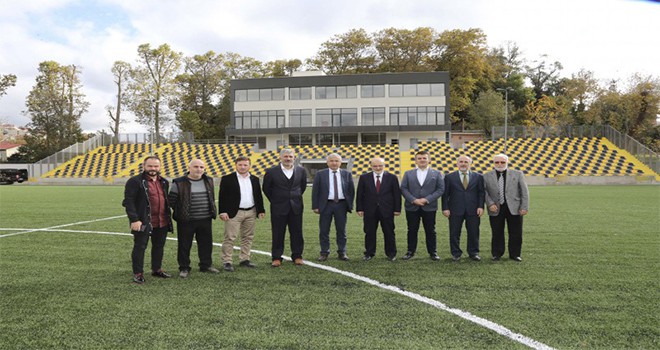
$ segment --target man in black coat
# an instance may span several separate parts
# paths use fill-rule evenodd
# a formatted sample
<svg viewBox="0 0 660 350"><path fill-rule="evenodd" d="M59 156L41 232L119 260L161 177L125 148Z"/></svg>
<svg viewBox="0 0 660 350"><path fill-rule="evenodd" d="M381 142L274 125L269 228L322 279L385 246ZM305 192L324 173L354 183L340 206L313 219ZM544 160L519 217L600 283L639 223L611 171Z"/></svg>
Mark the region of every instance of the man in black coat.
<svg viewBox="0 0 660 350"><path fill-rule="evenodd" d="M240 236L240 243L239 266L254 268L255 266L250 260L250 253L255 231L256 218L262 219L265 215L265 211L259 178L249 173L251 164L249 157L241 156L235 160L236 171L222 177L218 196L220 219L225 222L224 229L225 234L222 249L223 270L230 272L234 271L232 258L234 242Z"/></svg>
<svg viewBox="0 0 660 350"><path fill-rule="evenodd" d="M131 256L134 277L133 282L139 284L144 283L143 269L145 252L150 236L152 241L151 262L152 275L163 279L171 276L162 270L162 262L167 233L172 231L170 208L167 197L169 182L160 176L161 161L157 156L148 156L143 163L143 172L130 178L125 184L124 199L122 203L126 210L134 240L134 244Z"/></svg>
<svg viewBox="0 0 660 350"><path fill-rule="evenodd" d="M291 249L291 257L296 265L303 265L302 255L304 247L302 226L303 218L303 194L306 190L307 178L307 172L303 167L293 165L296 155L293 149L285 148L280 151L280 159L281 163L266 170L263 180L263 192L270 201L271 209L272 243L272 266L278 268L281 264L287 225L289 229Z"/></svg>
<svg viewBox="0 0 660 350"><path fill-rule="evenodd" d="M365 251L363 259L368 262L375 256L377 231L379 222L383 230L385 245L385 252L389 261L395 261L397 252L396 246L394 217L401 214L401 195L398 178L392 174L384 171L385 166L383 158L373 158L370 163L373 171L361 175L358 182L356 201L356 209L358 216L363 217L363 224L365 235Z"/></svg>

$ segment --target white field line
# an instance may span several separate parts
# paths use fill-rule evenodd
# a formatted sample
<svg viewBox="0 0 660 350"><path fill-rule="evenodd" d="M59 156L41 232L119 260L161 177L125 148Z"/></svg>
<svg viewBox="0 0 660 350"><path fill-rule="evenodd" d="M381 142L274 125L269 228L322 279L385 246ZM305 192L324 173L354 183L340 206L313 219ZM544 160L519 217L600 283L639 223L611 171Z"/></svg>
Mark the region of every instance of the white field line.
<svg viewBox="0 0 660 350"><path fill-rule="evenodd" d="M310 261L305 261L305 265L334 273L360 281L364 282L373 286L405 296L458 316L466 320L493 331L512 340L534 349L541 350L554 350L554 348L518 333L516 333L505 327L493 322L460 309L452 308L441 302L421 295L416 293L404 290L398 287L386 284L373 279L350 272L338 269L330 266L318 264ZM131 233L123 233L99 231L68 230L54 229L56 227L50 228L28 230L20 233L34 232L36 231L84 233L131 236ZM270 256L272 253L258 250L251 250L251 252L263 255ZM0 230L16 230L18 229L0 228ZM177 239L169 236L167 239L176 241ZM287 256L282 257L286 260L292 260ZM223 246L219 243L212 243L216 246ZM96 220L96 221L109 220L110 218ZM7 234L0 237L10 236L14 234ZM235 251L241 248L234 246ZM74 225L71 224L67 225L62 225L57 227Z"/></svg>
<svg viewBox="0 0 660 350"><path fill-rule="evenodd" d="M126 217L126 215L119 215L121 216L116 216L98 219L78 222L66 224L54 226L38 229L24 229L24 231L16 232L8 234L0 235L0 238L23 234L28 233L40 231L48 231L54 229L71 226L82 224L90 223Z"/></svg>

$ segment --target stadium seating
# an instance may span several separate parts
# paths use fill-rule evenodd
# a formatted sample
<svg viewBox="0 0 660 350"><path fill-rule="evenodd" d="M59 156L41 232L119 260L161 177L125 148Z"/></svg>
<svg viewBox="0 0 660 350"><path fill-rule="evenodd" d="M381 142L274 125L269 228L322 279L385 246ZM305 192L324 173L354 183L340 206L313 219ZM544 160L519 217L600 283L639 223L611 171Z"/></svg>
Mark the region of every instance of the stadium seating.
<svg viewBox="0 0 660 350"><path fill-rule="evenodd" d="M253 166L252 173L261 177L266 169L279 163L279 149L253 153L251 144L205 144L167 143L163 144L116 144L98 148L86 154L76 157L42 176L48 178L119 178L132 176L140 172L142 160L149 154L157 154L163 161L162 174L169 179L185 174L189 160L196 158L202 159L207 165L207 174L215 178L234 171L234 159L242 155L250 157ZM509 139L507 146L511 166L533 176L553 177L562 176L618 176L657 175L637 159L614 145L605 138L524 138ZM456 158L463 153L473 158L473 170L482 173L492 169L492 156L503 151L504 143L502 139L494 141L477 141L467 142L462 149L453 149L448 142L420 141L415 149L400 151L398 145L308 145L292 147L302 161L324 160L328 154L335 152L342 155L355 177L370 170L369 161L374 157L384 157L387 170L400 177L406 170L414 168L414 154L419 150L428 150L432 156L431 166L446 173L456 170Z"/></svg>

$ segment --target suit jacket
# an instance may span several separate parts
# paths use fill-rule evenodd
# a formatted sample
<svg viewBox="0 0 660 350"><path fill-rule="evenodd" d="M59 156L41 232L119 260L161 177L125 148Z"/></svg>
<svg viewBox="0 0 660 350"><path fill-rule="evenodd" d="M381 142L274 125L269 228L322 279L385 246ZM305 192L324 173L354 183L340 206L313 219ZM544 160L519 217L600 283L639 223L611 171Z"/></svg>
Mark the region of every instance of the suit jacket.
<svg viewBox="0 0 660 350"><path fill-rule="evenodd" d="M306 191L307 177L307 172L302 166L294 166L294 171L291 184L281 168L281 164L278 164L266 170L263 180L263 192L269 200L271 205L271 211L272 215L286 215L292 210L294 214L299 215L303 212L304 207L302 194Z"/></svg>
<svg viewBox="0 0 660 350"><path fill-rule="evenodd" d="M230 218L235 217L238 212L241 198L241 192L237 172L232 173L224 176L221 179L218 197L218 201L219 213L227 213ZM257 214L265 213L263 199L259 178L253 175L250 175L250 180L252 187L253 198Z"/></svg>
<svg viewBox="0 0 660 350"><path fill-rule="evenodd" d="M365 214L374 215L378 210L384 218L393 217L393 212L401 212L401 195L398 178L394 175L385 171L382 177L380 191L378 194L376 191L373 172L369 172L360 176L358 183L356 199L356 210L365 212Z"/></svg>
<svg viewBox="0 0 660 350"><path fill-rule="evenodd" d="M505 182L505 201L512 215L519 215L519 209L529 210L529 194L527 185L522 171L508 168L506 171ZM497 204L497 210L495 213L488 211L489 215L493 216L497 216L500 210L498 182L496 170L493 170L484 174L484 183L486 194L485 199L487 208L493 204Z"/></svg>
<svg viewBox="0 0 660 350"><path fill-rule="evenodd" d="M456 171L449 174L445 177L445 190L442 197L442 210L450 210L451 215L477 216L477 208L484 208L485 196L483 176L475 172L469 172L469 179L468 188L464 189L459 171Z"/></svg>
<svg viewBox="0 0 660 350"><path fill-rule="evenodd" d="M315 177L312 188L312 209L318 209L322 213L328 202L330 183L330 169L325 169L318 172ZM339 169L339 179L341 182L342 191L348 206L348 212L351 212L353 208L353 203L355 195L355 188L351 173L344 169Z"/></svg>
<svg viewBox="0 0 660 350"><path fill-rule="evenodd" d="M405 209L408 211L415 211L420 207L413 204L414 199L425 198L429 203L420 208L424 211L437 211L438 206L437 202L444 192L444 177L438 170L432 169L428 169L427 175L423 184L420 184L417 177L417 173L418 169L411 169L413 170L406 171L401 183L401 192L405 200Z"/></svg>

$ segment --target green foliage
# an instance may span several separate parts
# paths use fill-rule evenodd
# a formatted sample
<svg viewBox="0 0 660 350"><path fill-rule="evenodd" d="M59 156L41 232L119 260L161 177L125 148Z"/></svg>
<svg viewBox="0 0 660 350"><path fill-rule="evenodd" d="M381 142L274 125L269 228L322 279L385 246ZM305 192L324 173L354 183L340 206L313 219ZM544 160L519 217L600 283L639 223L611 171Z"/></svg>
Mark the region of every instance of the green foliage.
<svg viewBox="0 0 660 350"><path fill-rule="evenodd" d="M288 262L278 269L269 268L270 257L253 252L252 259L258 266L254 271L237 267L236 273L203 274L194 269L187 280L176 278L164 280L148 276L146 285L131 285L130 264L131 237L93 233L37 231L0 239L0 314L0 347L4 349L43 348L122 348L351 349L527 349L518 343L451 314L380 288L308 265L299 268ZM354 213L348 218L348 263L333 258L324 264L416 293L479 316L558 349L657 349L660 332L657 326L660 313L658 271L660 186L551 186L530 188L531 200L530 214L526 216L522 263L485 261L452 263L449 258L446 218L437 217L438 249L443 261L431 262L422 249L409 261L388 262L382 255L383 239L379 237L377 258L367 263L361 261L363 238L361 221ZM120 204L123 192L121 186L71 187L29 186L0 186L2 228L42 228L113 216L119 218L58 228L64 230L126 233L129 227ZM318 251L318 218L308 208L304 215L305 258L313 261ZM270 219L258 220L253 250L270 251ZM176 272L176 241L166 242L164 268ZM481 218L481 255L487 258L490 242L488 219ZM404 215L396 218L398 251L405 250L406 241ZM223 222L213 221L215 242L222 243ZM215 246L213 258L219 264L219 247ZM191 256L194 265L198 262L194 245ZM424 234L420 235L419 247L424 247ZM3 229L0 234L18 232Z"/></svg>
<svg viewBox="0 0 660 350"><path fill-rule="evenodd" d="M469 111L470 127L479 130L483 131L486 135L490 135L493 126L503 125L505 117L505 102L502 98L501 94L491 90L492 91L481 92L474 103L470 107Z"/></svg>
<svg viewBox="0 0 660 350"><path fill-rule="evenodd" d="M30 151L23 154L28 158L34 161L45 157L70 145L82 140L82 132L79 121L80 117L88 110L89 104L85 99L85 95L81 92L82 88L80 77L81 72L80 68L74 65L63 66L53 61L40 62L39 69L39 74L36 78L36 83L30 92L26 100L26 114L30 117L31 121L28 126L31 135L25 136L26 146Z"/></svg>
<svg viewBox="0 0 660 350"><path fill-rule="evenodd" d="M373 44L378 56L379 65L376 72L427 72L433 70L433 66L430 58L434 47L434 40L436 40L438 34L431 27L421 27L413 30L390 28L379 31L373 35Z"/></svg>
<svg viewBox="0 0 660 350"><path fill-rule="evenodd" d="M0 97L1 97L6 94L6 90L10 87L11 87L15 86L17 79L17 77L13 74L2 74L4 75L0 75Z"/></svg>
<svg viewBox="0 0 660 350"><path fill-rule="evenodd" d="M312 58L306 61L307 65L313 69L322 70L329 75L353 74L368 73L374 70L376 59L374 51L372 47L373 42L369 34L363 29L353 29L346 33L341 35L336 35L331 39L321 44L321 48L317 54Z"/></svg>

